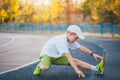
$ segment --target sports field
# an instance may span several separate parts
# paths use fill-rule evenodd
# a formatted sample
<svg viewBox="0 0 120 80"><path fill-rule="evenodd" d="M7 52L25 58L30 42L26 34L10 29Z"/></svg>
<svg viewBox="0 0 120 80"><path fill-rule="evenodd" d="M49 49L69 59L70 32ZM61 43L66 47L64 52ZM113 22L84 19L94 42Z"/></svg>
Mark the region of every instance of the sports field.
<svg viewBox="0 0 120 80"><path fill-rule="evenodd" d="M83 41L84 40L78 40L78 42L87 47L98 54L102 55L103 57L103 50L106 50L106 56L105 54L106 63L104 73L103 75L99 75L93 74L93 72L92 71L84 70L80 68L86 75L86 77L84 78L79 78L71 66L56 65L52 65L50 69L46 71L43 71L41 75L37 76L34 76L32 73L35 67L38 62L39 53L42 47L46 40L47 40L53 36L55 35L39 35L21 34L15 34L9 33L11 34L5 33L0 33L0 80L119 80L120 76L119 74L120 74L119 68L120 66L120 53L120 48L119 50L120 44L120 40L116 39L105 39L97 37L85 37L87 38ZM84 54L81 52L75 49L76 50L71 50L72 55L77 58L92 64L95 65L99 62L96 62L91 56Z"/></svg>

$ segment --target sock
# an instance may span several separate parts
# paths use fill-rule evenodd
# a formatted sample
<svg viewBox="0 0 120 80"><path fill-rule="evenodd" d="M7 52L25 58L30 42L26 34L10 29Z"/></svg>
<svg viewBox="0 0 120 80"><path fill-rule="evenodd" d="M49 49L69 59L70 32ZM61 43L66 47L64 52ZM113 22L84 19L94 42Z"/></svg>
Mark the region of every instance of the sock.
<svg viewBox="0 0 120 80"><path fill-rule="evenodd" d="M97 71L99 70L95 67L97 66L91 65L91 70L96 71Z"/></svg>

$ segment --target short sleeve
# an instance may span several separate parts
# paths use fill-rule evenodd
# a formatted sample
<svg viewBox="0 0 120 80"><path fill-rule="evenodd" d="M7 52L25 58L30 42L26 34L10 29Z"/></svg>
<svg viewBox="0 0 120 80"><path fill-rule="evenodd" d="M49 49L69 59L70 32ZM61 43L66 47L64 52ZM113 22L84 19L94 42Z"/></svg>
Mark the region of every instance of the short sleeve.
<svg viewBox="0 0 120 80"><path fill-rule="evenodd" d="M82 46L77 42L73 42L75 43L70 44L70 48L74 49L75 48L80 48Z"/></svg>

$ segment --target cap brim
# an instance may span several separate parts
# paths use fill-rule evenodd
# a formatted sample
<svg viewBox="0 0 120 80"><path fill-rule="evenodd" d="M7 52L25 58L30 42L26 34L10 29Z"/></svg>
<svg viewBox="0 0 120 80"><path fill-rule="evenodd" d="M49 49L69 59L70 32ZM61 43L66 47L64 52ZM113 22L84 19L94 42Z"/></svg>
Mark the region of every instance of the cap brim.
<svg viewBox="0 0 120 80"><path fill-rule="evenodd" d="M77 34L80 40L81 39L85 39L85 37L83 35L79 34Z"/></svg>
<svg viewBox="0 0 120 80"><path fill-rule="evenodd" d="M80 39L85 39L85 37L83 36L81 36Z"/></svg>

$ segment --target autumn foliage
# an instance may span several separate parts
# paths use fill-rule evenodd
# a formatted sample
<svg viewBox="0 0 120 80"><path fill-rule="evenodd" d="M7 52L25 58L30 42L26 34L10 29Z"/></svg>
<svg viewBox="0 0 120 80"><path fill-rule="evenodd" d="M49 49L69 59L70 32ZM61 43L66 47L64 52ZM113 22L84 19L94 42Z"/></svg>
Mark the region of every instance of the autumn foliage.
<svg viewBox="0 0 120 80"><path fill-rule="evenodd" d="M112 23L119 24L120 22L120 1L118 0L0 0L0 23L28 23L41 24L50 23L54 24L65 23L73 24L82 23L97 24L103 22L107 23L111 22ZM47 1L49 2L46 2Z"/></svg>

